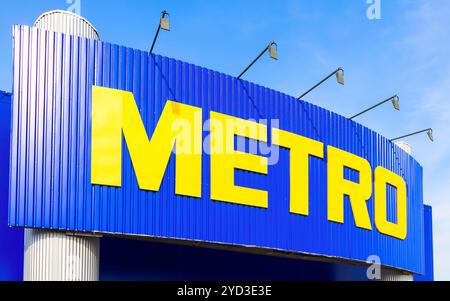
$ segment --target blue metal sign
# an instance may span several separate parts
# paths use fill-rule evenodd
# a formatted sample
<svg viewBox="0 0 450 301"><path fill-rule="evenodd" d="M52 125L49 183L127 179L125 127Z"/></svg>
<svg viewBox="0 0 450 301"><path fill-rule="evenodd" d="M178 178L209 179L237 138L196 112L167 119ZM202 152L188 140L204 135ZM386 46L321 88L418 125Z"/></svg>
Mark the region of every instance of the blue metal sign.
<svg viewBox="0 0 450 301"><path fill-rule="evenodd" d="M382 264L421 274L424 268L422 168L414 159L388 140L363 126L326 110L278 92L216 72L168 58L120 46L22 26L14 26L14 84L10 187L10 226L164 238L241 246L363 262L372 255L379 256ZM100 181L93 181L93 129L97 115L93 116L93 88L127 91L131 110L134 104L149 138L153 135L165 109L170 108L172 113L183 112L185 105L200 110L201 120L209 120L213 116L230 116L244 120L267 120L265 146L278 154L274 162L268 162L266 170L259 173L235 169L234 185L264 191L267 196L267 206L252 206L217 200L211 193L217 189L217 182L212 181L215 159L205 151L201 158L201 186L197 196L187 196L176 192L176 155L171 156L159 189L142 189L131 154L140 150L129 150L130 138L123 137L121 152L122 161L119 185L98 185ZM302 137L317 147L315 156L308 157L308 214L292 206L291 194L295 187L292 183L292 152L274 137L281 129L287 137ZM343 188L333 181L340 177L344 186L359 189L358 182L369 181L369 193L361 192L365 204L358 203L344 192L341 202L343 215L339 216L339 205L330 205L330 193ZM365 167L360 170L347 166L339 172L334 157L344 152L342 158L360 162ZM387 182L378 186L376 180L396 176L396 183L404 183L406 188ZM211 128L205 127L201 132L201 142L210 140ZM406 228L394 235L385 235L403 221ZM108 110L117 105L112 98ZM259 149L254 155L264 156ZM403 205L402 190L406 197Z"/></svg>

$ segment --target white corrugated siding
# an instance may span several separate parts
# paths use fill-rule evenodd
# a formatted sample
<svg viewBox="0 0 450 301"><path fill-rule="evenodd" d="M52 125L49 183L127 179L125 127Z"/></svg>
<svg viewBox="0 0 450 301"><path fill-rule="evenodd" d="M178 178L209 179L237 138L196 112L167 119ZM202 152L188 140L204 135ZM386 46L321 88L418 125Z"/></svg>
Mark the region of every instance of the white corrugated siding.
<svg viewBox="0 0 450 301"><path fill-rule="evenodd" d="M35 230L25 230L24 281L98 281L99 277L99 239L94 237L87 237L69 236L63 233Z"/></svg>
<svg viewBox="0 0 450 301"><path fill-rule="evenodd" d="M412 274L403 273L403 272L397 270L389 269L383 269L382 272L382 281L389 282L409 282L414 280Z"/></svg>
<svg viewBox="0 0 450 301"><path fill-rule="evenodd" d="M82 17L73 13L66 11L60 10L56 10L45 13L38 18L34 25L36 27L47 30L78 36L85 38L100 40L97 30L92 26L92 24Z"/></svg>
<svg viewBox="0 0 450 301"><path fill-rule="evenodd" d="M412 146L406 142L402 141L398 142L395 144L400 147L402 149L407 153L410 155L412 155L413 151Z"/></svg>
<svg viewBox="0 0 450 301"><path fill-rule="evenodd" d="M25 281L98 281L99 277L99 239L95 237L88 237L68 236L63 232L59 232L35 230L25 230L24 278ZM99 36L95 28L86 20L80 16L66 11L51 11L40 16L33 26L43 29L91 39L99 40Z"/></svg>

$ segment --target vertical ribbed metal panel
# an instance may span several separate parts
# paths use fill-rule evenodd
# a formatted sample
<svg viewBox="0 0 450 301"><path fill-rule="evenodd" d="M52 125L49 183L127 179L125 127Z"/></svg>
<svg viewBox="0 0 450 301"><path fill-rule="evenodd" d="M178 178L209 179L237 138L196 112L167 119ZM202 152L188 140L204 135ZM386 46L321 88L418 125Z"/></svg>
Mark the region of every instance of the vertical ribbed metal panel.
<svg viewBox="0 0 450 301"><path fill-rule="evenodd" d="M14 83L10 221L11 226L148 236L258 247L365 262L370 255L378 255L384 265L419 273L423 272L423 197L422 168L416 161L397 146L378 134L346 118L284 94L226 75L172 59L102 42L84 39L17 25L14 29ZM277 119L281 129L314 139L365 158L375 167L382 166L402 176L407 183L408 203L408 237L404 241L380 234L373 223L373 232L356 228L349 202L345 203L345 224L330 223L327 219L327 160L310 159L310 213L308 217L293 215L289 213L289 151L280 148L279 163L269 167L269 174L265 176L240 171L236 171L236 184L269 191L269 210L210 201L210 157L205 154L203 162L203 190L201 199L176 196L174 190L175 159L171 159L159 193L139 190L127 149L123 150L123 184L121 188L94 186L90 184L91 136L91 89L93 85L125 90L133 92L150 138L167 99L203 108L203 120L209 119L210 110L245 119ZM389 217L395 220L395 193L391 190L388 194ZM373 198L366 203L373 222ZM350 180L358 176L347 170L346 175ZM209 133L204 131L205 140Z"/></svg>
<svg viewBox="0 0 450 301"><path fill-rule="evenodd" d="M87 20L80 16L71 12L62 10L55 10L42 14L36 21L34 26L42 29L49 30L61 33L69 34L85 38L99 40L99 36L97 30Z"/></svg>
<svg viewBox="0 0 450 301"><path fill-rule="evenodd" d="M85 237L69 236L63 233L35 230L25 230L24 281L98 281L99 277L99 239Z"/></svg>
<svg viewBox="0 0 450 301"><path fill-rule="evenodd" d="M424 273L415 277L415 281L435 281L434 264L434 241L433 236L434 238L433 225L433 207L425 205L424 208L424 248L425 266Z"/></svg>
<svg viewBox="0 0 450 301"><path fill-rule="evenodd" d="M423 280L434 281L435 276L434 275L434 241L433 218L433 210L431 206L424 206L424 217L425 245L425 272Z"/></svg>
<svg viewBox="0 0 450 301"><path fill-rule="evenodd" d="M23 230L17 229L12 229L8 227L8 216L9 174L10 152L9 142L11 135L11 94L0 91L0 177L0 281L19 281L23 279L23 252L19 252L23 247Z"/></svg>
<svg viewBox="0 0 450 301"><path fill-rule="evenodd" d="M414 280L413 275L411 274L407 274L391 269L383 269L382 272L382 281L391 282L410 282Z"/></svg>

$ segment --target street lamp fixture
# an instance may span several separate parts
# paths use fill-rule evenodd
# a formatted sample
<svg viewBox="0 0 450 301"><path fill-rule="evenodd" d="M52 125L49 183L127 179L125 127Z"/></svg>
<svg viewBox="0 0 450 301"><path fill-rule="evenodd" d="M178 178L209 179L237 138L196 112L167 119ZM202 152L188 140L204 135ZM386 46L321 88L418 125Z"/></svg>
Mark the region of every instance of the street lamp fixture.
<svg viewBox="0 0 450 301"><path fill-rule="evenodd" d="M395 95L369 108L355 115L348 119L352 120L384 104L388 102L392 102L392 104L395 110L400 110L400 102L399 104L400 99L399 99L398 95Z"/></svg>
<svg viewBox="0 0 450 301"><path fill-rule="evenodd" d="M152 54L158 37L161 30L170 31L170 21L169 17L170 17L169 13L167 11L163 11L161 15L160 21L154 38L150 51L150 54Z"/></svg>
<svg viewBox="0 0 450 301"><path fill-rule="evenodd" d="M406 138L420 134L424 133L426 132L428 137L430 140L430 141L434 142L433 129L429 128L430 129L427 129L416 132L406 135L396 138L392 139L391 138L391 142L393 142Z"/></svg>
<svg viewBox="0 0 450 301"><path fill-rule="evenodd" d="M265 52L268 52L271 58L275 60L278 60L278 46L276 42L272 41L273 42L270 42L268 46L254 59L250 65L246 67L242 73L236 78L241 79L244 74L263 56Z"/></svg>
<svg viewBox="0 0 450 301"><path fill-rule="evenodd" d="M334 71L329 75L319 82L306 92L299 97L298 100L301 100L307 95L322 84L329 79L334 76L336 76L336 81L337 79L338 84L344 85L345 83L345 74L343 69L342 68L338 68L338 69Z"/></svg>

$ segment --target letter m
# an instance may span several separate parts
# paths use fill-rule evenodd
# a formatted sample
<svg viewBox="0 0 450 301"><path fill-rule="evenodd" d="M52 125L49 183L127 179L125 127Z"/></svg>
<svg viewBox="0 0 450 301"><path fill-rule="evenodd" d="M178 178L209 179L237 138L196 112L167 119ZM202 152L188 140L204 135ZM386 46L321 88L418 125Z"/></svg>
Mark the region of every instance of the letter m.
<svg viewBox="0 0 450 301"><path fill-rule="evenodd" d="M92 184L116 187L122 187L122 144L125 139L140 189L150 191L159 191L165 172L174 149L176 154L175 187L176 194L195 197L201 197L202 141L202 112L200 108L169 101L167 102L151 139L149 140L144 124L132 93L124 91L94 86L92 94L92 147L91 178ZM196 122L201 124L197 127Z"/></svg>

